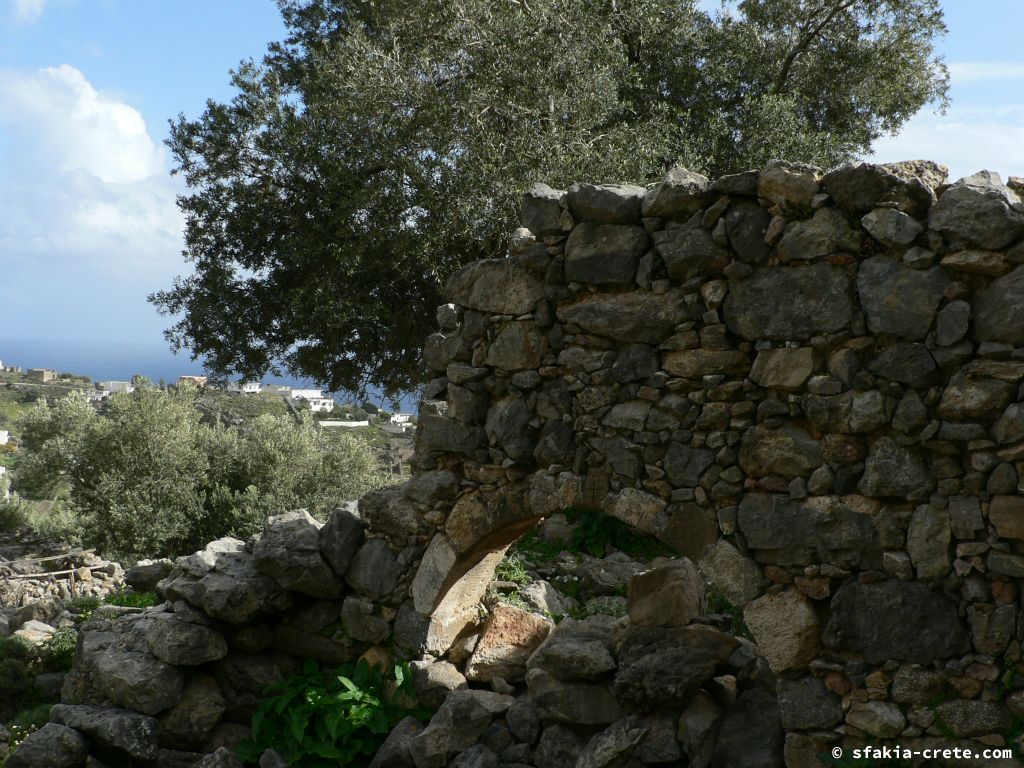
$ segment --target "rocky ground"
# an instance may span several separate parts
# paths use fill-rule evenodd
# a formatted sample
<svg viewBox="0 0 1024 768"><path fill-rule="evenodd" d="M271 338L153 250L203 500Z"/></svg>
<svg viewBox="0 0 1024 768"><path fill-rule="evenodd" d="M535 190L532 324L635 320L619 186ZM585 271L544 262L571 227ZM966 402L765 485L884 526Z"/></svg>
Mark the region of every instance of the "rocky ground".
<svg viewBox="0 0 1024 768"><path fill-rule="evenodd" d="M59 701L65 673L70 667L77 639L77 628L95 614L121 610L102 601L121 598L125 585L121 565L58 541L40 536L27 529L0 533L0 761L10 746L47 720L49 707Z"/></svg>

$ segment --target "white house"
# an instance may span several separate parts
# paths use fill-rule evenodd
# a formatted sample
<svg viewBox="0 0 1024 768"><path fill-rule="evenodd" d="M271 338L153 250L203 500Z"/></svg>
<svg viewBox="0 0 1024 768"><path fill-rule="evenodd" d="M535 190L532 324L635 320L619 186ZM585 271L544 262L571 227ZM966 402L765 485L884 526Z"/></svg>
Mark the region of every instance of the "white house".
<svg viewBox="0 0 1024 768"><path fill-rule="evenodd" d="M0 445L4 445L8 443L10 435L8 430L0 430Z"/></svg>
<svg viewBox="0 0 1024 768"><path fill-rule="evenodd" d="M312 412L329 412L333 410L335 406L335 401L331 398L326 398L321 397L317 398L308 398L307 401Z"/></svg>
<svg viewBox="0 0 1024 768"><path fill-rule="evenodd" d="M227 385L227 391L245 394L260 394L263 390L263 386L261 382L255 381L245 381L241 382L232 382Z"/></svg>
<svg viewBox="0 0 1024 768"><path fill-rule="evenodd" d="M99 381L97 384L100 390L105 390L109 393L132 393L135 388L130 382L126 381L109 380L107 381Z"/></svg>
<svg viewBox="0 0 1024 768"><path fill-rule="evenodd" d="M305 400L320 399L324 397L321 389L290 389L290 397L293 399L307 399Z"/></svg>

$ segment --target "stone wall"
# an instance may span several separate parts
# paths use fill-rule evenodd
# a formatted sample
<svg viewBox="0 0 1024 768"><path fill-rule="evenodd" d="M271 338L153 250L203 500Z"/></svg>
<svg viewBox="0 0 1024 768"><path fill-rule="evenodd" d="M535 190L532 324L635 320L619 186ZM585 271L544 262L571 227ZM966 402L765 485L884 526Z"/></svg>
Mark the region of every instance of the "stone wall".
<svg viewBox="0 0 1024 768"><path fill-rule="evenodd" d="M84 635L49 740L85 738L93 755L140 765L196 765L201 755L240 738L265 684L291 674L302 658L341 662L378 643L417 662L418 687L440 709L425 731L410 723L397 729L374 765L431 768L447 765L587 766L660 764L816 766L816 753L838 744L970 744L979 749L1013 743L1016 718L1024 714L1019 583L1024 576L1024 501L1017 490L1024 467L1024 265L1024 208L1013 191L987 172L947 185L943 168L927 162L850 166L830 172L774 161L762 170L710 180L678 168L653 187L576 185L564 193L538 184L527 193L507 258L473 263L452 276L424 357L436 376L424 391L411 481L367 496L322 526L300 511L275 518L249 543L226 538L179 562L159 586L167 603L144 613L98 620ZM632 579L628 619L549 623L522 611L498 609L481 625L479 604L496 565L511 542L540 520L571 506L601 510L661 539L697 565L713 589L737 607L757 646L723 632L720 620L703 616L702 584L687 559L664 562ZM146 737L126 747L108 736L130 726Z"/></svg>
<svg viewBox="0 0 1024 768"><path fill-rule="evenodd" d="M563 193L538 184L526 194L508 258L474 263L452 277L425 358L438 377L428 385L418 433L418 483L447 488L416 501L437 530L413 586L421 614L484 553L508 542L531 520L571 505L598 508L657 536L697 562L710 583L740 607L756 642L792 695L839 697L835 717L783 716L791 747L817 748L840 732L874 741L932 733L1002 744L1012 719L1023 713L1018 582L1024 574L1024 500L1018 494L1024 459L1024 265L1024 205L996 174L983 172L947 185L945 169L929 162L848 166L831 172L777 161L760 170L711 181L679 168L653 188L580 184ZM435 614L427 648L439 652L461 622L449 609Z"/></svg>

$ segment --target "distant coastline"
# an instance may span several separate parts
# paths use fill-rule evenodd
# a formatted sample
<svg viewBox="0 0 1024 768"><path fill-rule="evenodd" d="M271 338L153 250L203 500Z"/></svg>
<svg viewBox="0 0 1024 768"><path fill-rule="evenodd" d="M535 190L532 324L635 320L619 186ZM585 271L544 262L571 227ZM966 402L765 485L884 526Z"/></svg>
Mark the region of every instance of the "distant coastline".
<svg viewBox="0 0 1024 768"><path fill-rule="evenodd" d="M168 347L146 343L97 340L26 339L0 337L0 360L6 365L16 365L25 368L41 367L88 376L93 380L129 380L136 374L148 377L155 385L162 379L167 383L174 383L180 375L204 375L203 362L191 360L187 354L174 355ZM305 388L319 387L318 383L302 379L266 375L262 378L262 382ZM416 411L416 400L407 398L400 404L403 411ZM349 401L351 397L337 396L339 402Z"/></svg>

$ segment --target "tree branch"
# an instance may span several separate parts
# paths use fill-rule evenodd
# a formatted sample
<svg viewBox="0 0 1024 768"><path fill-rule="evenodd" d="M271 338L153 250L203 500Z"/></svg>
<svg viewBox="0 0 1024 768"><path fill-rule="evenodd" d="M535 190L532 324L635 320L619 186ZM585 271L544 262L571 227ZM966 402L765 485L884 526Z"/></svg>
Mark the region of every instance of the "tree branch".
<svg viewBox="0 0 1024 768"><path fill-rule="evenodd" d="M796 46L790 50L783 62L780 72L772 88L771 93L776 94L782 93L792 69L799 55L807 51L813 41L838 13L854 5L859 0L845 0L838 4L816 25L812 25L799 40Z"/></svg>

